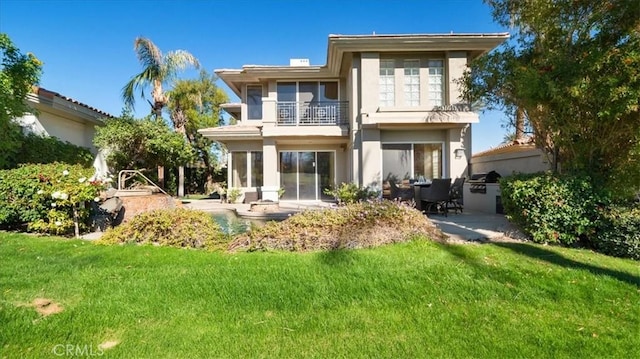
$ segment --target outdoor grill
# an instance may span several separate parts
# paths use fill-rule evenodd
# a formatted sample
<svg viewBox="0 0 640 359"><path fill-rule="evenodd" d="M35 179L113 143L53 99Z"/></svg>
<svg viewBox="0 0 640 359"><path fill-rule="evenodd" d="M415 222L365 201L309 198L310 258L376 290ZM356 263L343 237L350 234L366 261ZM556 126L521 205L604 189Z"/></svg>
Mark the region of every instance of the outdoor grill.
<svg viewBox="0 0 640 359"><path fill-rule="evenodd" d="M495 171L491 171L487 173L480 173L472 174L467 181L470 185L469 189L471 193L481 193L486 194L486 183L497 183L498 179L502 176Z"/></svg>

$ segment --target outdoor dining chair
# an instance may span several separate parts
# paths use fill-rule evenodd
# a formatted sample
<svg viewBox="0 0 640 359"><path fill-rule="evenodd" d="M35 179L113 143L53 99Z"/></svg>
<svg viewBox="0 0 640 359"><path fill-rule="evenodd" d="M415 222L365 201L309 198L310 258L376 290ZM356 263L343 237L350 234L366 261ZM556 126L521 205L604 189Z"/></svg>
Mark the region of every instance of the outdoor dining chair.
<svg viewBox="0 0 640 359"><path fill-rule="evenodd" d="M447 216L447 203L449 200L449 195L451 183L451 178L446 178L444 179L433 179L431 185L423 194L420 199L422 202L422 207L426 213L441 213Z"/></svg>
<svg viewBox="0 0 640 359"><path fill-rule="evenodd" d="M392 180L388 181L390 188L390 198L393 200L408 201L414 199L414 188L401 188Z"/></svg>
<svg viewBox="0 0 640 359"><path fill-rule="evenodd" d="M449 198L447 202L447 208L453 208L456 214L459 209L462 214L463 208L462 204L463 196L463 189L465 178L463 177L461 178L456 178L450 188L449 193Z"/></svg>

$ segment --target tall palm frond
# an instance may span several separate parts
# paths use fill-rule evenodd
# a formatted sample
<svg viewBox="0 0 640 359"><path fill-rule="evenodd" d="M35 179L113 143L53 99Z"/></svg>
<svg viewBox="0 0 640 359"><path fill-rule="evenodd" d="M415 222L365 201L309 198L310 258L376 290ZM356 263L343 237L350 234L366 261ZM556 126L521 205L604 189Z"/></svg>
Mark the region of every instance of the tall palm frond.
<svg viewBox="0 0 640 359"><path fill-rule="evenodd" d="M159 48L150 40L142 37L137 37L134 42L134 49L143 68L142 72L132 77L128 83L122 88L122 97L125 103L128 108L133 108L135 104L135 95L139 89L141 97L146 98L144 88L151 87L151 100L147 100L150 104L153 112L157 117L161 116L161 111L166 105L168 100L166 95L163 91L162 86L173 80L179 71L191 66L199 68L199 62L193 55L186 51L182 50L173 51L163 55Z"/></svg>

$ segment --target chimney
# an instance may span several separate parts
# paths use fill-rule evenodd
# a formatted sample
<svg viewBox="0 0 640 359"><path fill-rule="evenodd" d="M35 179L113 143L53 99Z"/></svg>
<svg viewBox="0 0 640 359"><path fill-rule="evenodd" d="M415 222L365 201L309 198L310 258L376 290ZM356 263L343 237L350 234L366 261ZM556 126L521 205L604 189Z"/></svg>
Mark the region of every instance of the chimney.
<svg viewBox="0 0 640 359"><path fill-rule="evenodd" d="M309 59L303 58L298 58L296 59L290 59L290 66L295 67L306 67L310 66L310 64Z"/></svg>

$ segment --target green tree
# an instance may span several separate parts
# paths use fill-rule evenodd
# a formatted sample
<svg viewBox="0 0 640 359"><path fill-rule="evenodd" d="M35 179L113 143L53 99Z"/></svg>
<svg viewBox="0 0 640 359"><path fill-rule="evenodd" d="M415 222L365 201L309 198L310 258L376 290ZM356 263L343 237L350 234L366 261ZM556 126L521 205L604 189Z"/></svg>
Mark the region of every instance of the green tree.
<svg viewBox="0 0 640 359"><path fill-rule="evenodd" d="M219 126L220 112L220 105L229 101L228 97L224 91L216 86L216 77L202 70L198 79L180 80L175 82L173 88L169 93L170 100L168 105L171 119L176 132L184 134L196 155L196 160L204 167L207 184L205 188L210 188L213 184L213 174L218 164L214 152L217 148L215 144L198 133L197 129Z"/></svg>
<svg viewBox="0 0 640 359"><path fill-rule="evenodd" d="M134 49L143 68L142 72L132 77L122 90L122 96L126 105L132 109L135 104L135 94L136 90L140 90L141 97L145 98L144 89L151 86L151 100L147 99L152 109L152 113L159 119L162 115L162 111L168 102L167 94L163 91L163 86L167 85L174 80L178 71L186 69L189 65L199 69L199 62L193 55L186 51L182 50L173 51L163 54L160 50L150 39L139 37L134 40Z"/></svg>
<svg viewBox="0 0 640 359"><path fill-rule="evenodd" d="M640 2L633 0L534 0L528 1L506 0L485 0L493 9L494 19L502 25L515 28L514 38L497 50L472 62L464 80L465 94L470 101L480 100L491 108L502 108L514 114L519 107L535 134L538 145L557 155L555 160L562 163L563 171L588 173L594 182L605 189L624 188L635 190L640 186L640 121Z"/></svg>
<svg viewBox="0 0 640 359"><path fill-rule="evenodd" d="M191 66L199 69L199 62L193 55L186 51L182 50L178 50L163 54L160 50L150 39L139 37L134 40L134 49L143 68L142 72L132 77L122 90L122 96L126 106L132 109L135 103L135 91L139 88L141 97L145 98L144 89L151 86L151 100L147 99L151 107L151 113L158 119L162 118L162 111L168 103L168 97L163 87L173 81L179 71ZM158 177L160 186L164 186L164 169L161 165L158 169Z"/></svg>
<svg viewBox="0 0 640 359"><path fill-rule="evenodd" d="M0 33L0 57L2 61L0 68L0 168L8 168L10 160L20 148L22 135L21 130L12 120L21 116L30 110L25 101L28 94L38 82L41 74L42 63L32 54L22 54L5 33Z"/></svg>
<svg viewBox="0 0 640 359"><path fill-rule="evenodd" d="M97 147L108 151L107 162L116 172L123 169L137 169L142 170L162 166L176 166L182 163L189 162L193 156L192 150L184 140L183 136L175 132L160 118L154 118L134 119L126 109L120 117L105 120L105 126L97 127L94 142Z"/></svg>

